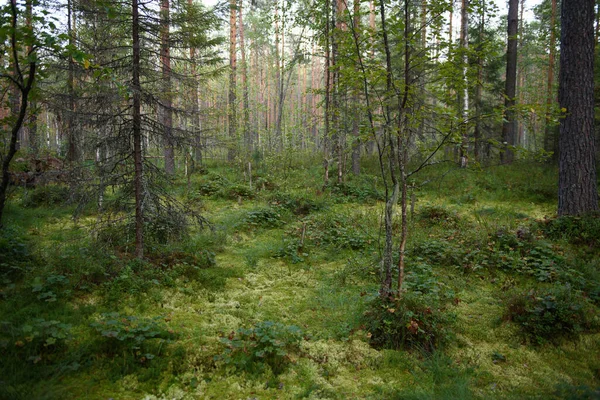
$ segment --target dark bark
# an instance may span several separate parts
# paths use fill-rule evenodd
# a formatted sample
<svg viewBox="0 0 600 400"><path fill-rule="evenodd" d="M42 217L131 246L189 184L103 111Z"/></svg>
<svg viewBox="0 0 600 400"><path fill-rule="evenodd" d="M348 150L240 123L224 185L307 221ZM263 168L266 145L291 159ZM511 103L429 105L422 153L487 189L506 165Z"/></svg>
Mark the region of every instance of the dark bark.
<svg viewBox="0 0 600 400"><path fill-rule="evenodd" d="M162 74L162 105L159 109L160 113L160 121L163 131L163 136L165 173L172 176L175 172L174 141L172 129L172 104L171 71L170 42L170 7L169 0L161 0L161 41L160 54Z"/></svg>
<svg viewBox="0 0 600 400"><path fill-rule="evenodd" d="M561 7L561 20L562 26L560 52L561 51L559 74L559 104L564 115L560 123L559 146L559 172L558 215L577 215L598 210L598 199L595 158L594 115L594 15L594 0L563 0Z"/></svg>
<svg viewBox="0 0 600 400"><path fill-rule="evenodd" d="M140 48L139 25L139 12L137 0L132 0L132 45L133 49L132 72L132 81L133 103L132 113L134 152L134 180L135 202L135 250L137 258L142 258L144 254L143 193L143 172L142 149L141 97L140 74Z"/></svg>
<svg viewBox="0 0 600 400"><path fill-rule="evenodd" d="M551 0L550 38L549 51L547 78L546 110L544 144L544 150L548 152L553 152L554 156L553 158L555 162L558 156L556 127L552 122L552 106L555 100L554 87L554 74L555 58L556 36L556 24L557 0Z"/></svg>
<svg viewBox="0 0 600 400"><path fill-rule="evenodd" d="M253 135L251 131L250 119L249 102L248 74L248 70L245 47L244 28L242 2L242 0L239 5L239 33L241 57L242 77L243 103L243 135L247 152L252 152L254 146L253 139Z"/></svg>
<svg viewBox="0 0 600 400"><path fill-rule="evenodd" d="M10 84L16 86L20 94L20 101L19 108L16 120L11 129L10 140L7 154L2 157L2 177L0 183L0 229L2 226L2 218L4 209L6 202L6 194L9 182L9 170L10 164L17 150L18 135L26 117L29 100L29 95L34 84L37 65L35 61L31 61L28 65L27 77L25 78L21 69L18 59L17 27L18 21L18 13L16 0L11 0L11 27L12 31L10 48L12 53L13 60L12 61L14 71L14 75L11 80Z"/></svg>
<svg viewBox="0 0 600 400"><path fill-rule="evenodd" d="M517 132L515 106L516 102L517 55L518 39L518 14L519 0L509 0L508 25L508 38L506 71L504 119L502 133L505 144L504 151L501 155L502 162L511 163L514 159L514 154L512 147L516 145L516 136Z"/></svg>
<svg viewBox="0 0 600 400"><path fill-rule="evenodd" d="M228 106L228 120L229 138L230 142L228 150L228 161L233 161L236 155L237 139L237 112L236 108L237 72L236 36L236 14L237 5L236 0L230 0L230 66Z"/></svg>

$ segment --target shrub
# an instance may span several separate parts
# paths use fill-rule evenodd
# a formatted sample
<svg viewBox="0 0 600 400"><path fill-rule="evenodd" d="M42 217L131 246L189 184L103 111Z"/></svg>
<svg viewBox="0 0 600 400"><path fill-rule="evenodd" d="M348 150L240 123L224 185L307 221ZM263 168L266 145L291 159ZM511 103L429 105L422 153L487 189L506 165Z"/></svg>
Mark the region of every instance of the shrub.
<svg viewBox="0 0 600 400"><path fill-rule="evenodd" d="M459 221L459 217L455 212L451 211L444 207L440 206L433 205L423 207L418 213L419 220L429 225L436 225L455 226Z"/></svg>
<svg viewBox="0 0 600 400"><path fill-rule="evenodd" d="M18 354L26 357L27 361L37 363L45 359L51 358L51 354L56 353L65 349L66 342L71 339L71 325L57 320L46 320L42 318L36 318L20 326L16 326L7 322L0 323L0 348L6 348L10 346Z"/></svg>
<svg viewBox="0 0 600 400"><path fill-rule="evenodd" d="M325 203L321 201L316 201L306 197L301 196L299 197L285 193L278 192L273 195L271 199L273 205L283 208L292 212L294 215L305 216L313 212L321 210L325 208Z"/></svg>
<svg viewBox="0 0 600 400"><path fill-rule="evenodd" d="M68 187L60 185L47 185L43 186L39 186L30 191L26 192L26 195L23 197L22 202L23 207L32 208L43 206L50 206L62 204L68 200L70 195Z"/></svg>
<svg viewBox="0 0 600 400"><path fill-rule="evenodd" d="M169 341L174 339L174 332L165 325L164 318L160 316L151 318L123 315L117 312L102 313L99 320L89 325L104 339L108 353L115 354L120 351L131 354L142 362L150 360L156 356L152 352L153 350L150 342L157 339ZM159 347L156 351L160 351Z"/></svg>
<svg viewBox="0 0 600 400"><path fill-rule="evenodd" d="M303 337L300 328L270 321L262 321L250 328L240 328L236 333L232 332L229 336L219 338L225 347L223 355L215 357L218 360L222 360L225 364L234 366L236 369L256 373L263 372L266 364L275 375L282 373L291 361L290 353L299 351L299 346Z"/></svg>
<svg viewBox="0 0 600 400"><path fill-rule="evenodd" d="M335 183L331 188L331 192L335 195L342 196L361 202L371 201L384 200L384 195L371 185L371 186L354 182Z"/></svg>
<svg viewBox="0 0 600 400"><path fill-rule="evenodd" d="M284 222L282 221L280 213L271 207L267 207L250 211L247 213L244 219L245 223L250 226L259 227L273 228L281 226Z"/></svg>
<svg viewBox="0 0 600 400"><path fill-rule="evenodd" d="M585 216L565 216L553 219L549 219L538 222L538 226L547 237L554 239L564 239L573 244L580 245L586 245L592 247L597 247L600 240L600 213L593 213Z"/></svg>
<svg viewBox="0 0 600 400"><path fill-rule="evenodd" d="M243 184L234 184L223 188L220 193L222 197L228 199L232 200L236 200L239 198L253 198L255 194L254 190L248 186Z"/></svg>
<svg viewBox="0 0 600 400"><path fill-rule="evenodd" d="M532 290L528 292L521 292L513 293L506 301L507 306L504 318L519 325L522 334L528 341L538 344L554 341L564 337L571 338L577 337L580 333L598 328L598 321L593 319L594 309L582 295L572 290L568 284L544 290Z"/></svg>
<svg viewBox="0 0 600 400"><path fill-rule="evenodd" d="M453 336L450 328L455 320L455 315L447 310L444 304L436 296L416 295L407 292L400 300L379 297L372 301L364 315L365 329L369 332L371 345L376 348L401 349L422 349L429 353L443 345Z"/></svg>

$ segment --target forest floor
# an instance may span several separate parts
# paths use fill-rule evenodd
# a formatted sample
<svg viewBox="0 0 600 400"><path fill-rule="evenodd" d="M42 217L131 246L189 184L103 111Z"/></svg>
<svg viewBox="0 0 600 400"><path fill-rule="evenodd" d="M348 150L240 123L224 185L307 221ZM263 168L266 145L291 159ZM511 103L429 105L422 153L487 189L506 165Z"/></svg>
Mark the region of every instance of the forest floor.
<svg viewBox="0 0 600 400"><path fill-rule="evenodd" d="M206 173L179 180L170 192L209 221L209 227L187 226L185 219L157 215L147 226L147 260L133 258L131 223L116 221L97 230L100 219L92 204L83 209L63 204L66 188L52 186L12 192L0 241L0 399L541 399L600 399L600 217L555 218L556 171L534 164L464 170L449 167L427 170L414 181L414 208L410 215L405 296L417 306L377 306L382 239L383 186L374 169L323 189L317 161L261 160L250 184L241 168L209 166ZM128 210L123 189L108 193L105 208L123 216Z"/></svg>

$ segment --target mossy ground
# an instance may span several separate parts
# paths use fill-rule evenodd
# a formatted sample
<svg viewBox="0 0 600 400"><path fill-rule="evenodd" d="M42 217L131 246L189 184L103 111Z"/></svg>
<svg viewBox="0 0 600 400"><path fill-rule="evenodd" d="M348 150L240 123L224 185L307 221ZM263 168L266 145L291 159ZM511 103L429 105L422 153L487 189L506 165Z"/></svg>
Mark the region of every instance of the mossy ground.
<svg viewBox="0 0 600 400"><path fill-rule="evenodd" d="M19 207L20 191L14 194L7 209L2 248L3 279L0 300L1 341L0 398L15 399L141 399L301 399L411 399L598 398L600 383L600 334L591 332L555 343L533 345L524 340L517 325L505 320L505 292L557 284L537 281L530 276L506 269L464 266L459 262L426 263L427 285L435 285L457 298L452 310L456 314L455 337L448 347L433 353L374 349L360 320L369 302L377 295L382 204L376 191L381 191L376 175L351 179L343 190L323 189L317 164L292 160L281 171L257 168L262 183L252 196L194 195L194 190L209 178L195 175L189 187L183 181L175 188L181 199L192 199L205 217L212 222L212 230L193 229L186 238L157 247L155 253L215 252L214 265L197 268L187 262L136 264L126 248L101 247L88 233L97 216L89 210L74 221L71 206ZM523 165L482 171L432 170L419 179L430 182L416 193L408 250L436 241L460 252L483 244L499 232L514 232L554 213L554 171L530 165L527 180L521 173ZM257 374L238 370L219 359L225 348L219 339L261 321L274 321L301 328L304 338L297 350L286 355L290 366L276 376L268 368ZM89 326L107 311L142 317L160 316L175 338L146 340L154 358L146 360L138 349L107 350L107 338ZM23 328L36 317L70 324L69 338L33 345L34 341ZM236 186L243 184L241 172L220 165L207 168ZM563 240L551 243L555 251L572 258L580 257L581 251ZM267 207L277 210L263 226L260 220L246 218L249 212ZM283 207L281 194L303 199L303 208ZM582 265L597 265L597 249L587 249ZM444 214L439 220L426 217L432 213Z"/></svg>

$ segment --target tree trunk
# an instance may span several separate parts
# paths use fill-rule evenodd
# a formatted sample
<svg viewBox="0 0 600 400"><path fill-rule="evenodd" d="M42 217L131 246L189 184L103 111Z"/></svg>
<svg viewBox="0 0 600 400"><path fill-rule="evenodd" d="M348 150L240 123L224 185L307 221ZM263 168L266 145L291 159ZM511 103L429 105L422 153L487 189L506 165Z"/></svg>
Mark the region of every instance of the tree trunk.
<svg viewBox="0 0 600 400"><path fill-rule="evenodd" d="M76 127L75 118L75 76L75 62L73 58L69 57L67 84L68 88L68 98L69 104L66 121L67 139L67 159L70 164L72 164L76 162L78 158L78 150L76 142L77 138L75 131ZM74 49L76 37L76 31L74 11L74 0L69 0L67 6L68 10L68 26L69 46Z"/></svg>
<svg viewBox="0 0 600 400"><path fill-rule="evenodd" d="M468 131L469 109L469 103L468 80L467 74L468 70L468 31L469 27L468 20L468 14L469 0L462 0L461 15L460 47L462 54L462 92L459 96L460 100L461 114L461 125L462 139L460 149L460 168L466 168L468 164Z"/></svg>
<svg viewBox="0 0 600 400"><path fill-rule="evenodd" d="M237 141L237 112L236 108L237 72L236 34L236 13L237 5L236 0L230 0L230 67L228 106L228 124L229 136L228 157L228 161L233 161L236 155Z"/></svg>
<svg viewBox="0 0 600 400"><path fill-rule="evenodd" d="M192 46L190 49L191 73L192 77L191 98L191 109L192 129L194 140L194 162L200 167L203 161L202 156L203 147L202 140L202 133L200 116L199 112L200 106L199 102L197 73L196 64L196 49ZM193 6L193 0L188 0L188 5Z"/></svg>
<svg viewBox="0 0 600 400"><path fill-rule="evenodd" d="M170 40L170 7L169 0L161 0L161 43L160 54L162 73L162 105L159 109L160 113L160 124L162 125L163 133L165 173L171 176L175 174L174 144L174 140L172 132L172 102L171 73Z"/></svg>
<svg viewBox="0 0 600 400"><path fill-rule="evenodd" d="M561 37L559 77L559 104L564 113L560 125L559 148L559 176L558 215L578 215L598 210L598 197L596 177L594 115L594 0L562 0L561 11L562 32Z"/></svg>
<svg viewBox="0 0 600 400"><path fill-rule="evenodd" d="M357 176L360 175L361 138L360 137L360 112L355 112L352 116L352 120L353 126L352 131L353 135L352 154L352 173ZM356 43L360 40L359 36L360 28L360 0L354 0L353 32L355 43ZM358 94L358 87L353 96L353 102L355 105L355 110L360 110L360 100Z"/></svg>
<svg viewBox="0 0 600 400"><path fill-rule="evenodd" d="M549 53L547 79L546 98L545 123L544 146L545 151L553 153L553 158L556 162L558 155L556 127L552 122L552 111L555 98L554 91L554 75L556 39L556 26L557 0L552 0L551 7L550 34Z"/></svg>
<svg viewBox="0 0 600 400"><path fill-rule="evenodd" d="M7 153L2 159L2 176L0 182L0 228L2 228L2 219L6 201L6 194L10 178L9 173L10 163L16 153L19 132L23 125L27 112L29 99L29 95L34 84L37 65L35 59L29 62L29 68L25 79L24 72L21 70L17 61L19 56L17 46L17 35L18 15L17 0L11 0L11 40L9 49L11 53L14 76L9 79L11 86L16 85L20 95L20 101L16 121L11 129L10 140Z"/></svg>
<svg viewBox="0 0 600 400"><path fill-rule="evenodd" d="M508 25L508 37L507 58L505 91L505 101L503 129L502 131L505 144L503 153L501 153L501 161L505 163L511 163L514 159L514 153L512 147L516 146L516 118L515 107L517 68L518 20L518 16L519 0L509 0Z"/></svg>
<svg viewBox="0 0 600 400"><path fill-rule="evenodd" d="M242 6L243 0L239 4L239 28L241 57L243 98L243 135L246 149L249 154L253 149L253 137L250 126L249 103L248 74L248 70L246 58L244 32L243 13Z"/></svg>
<svg viewBox="0 0 600 400"><path fill-rule="evenodd" d="M135 250L137 258L143 258L144 252L144 228L143 205L143 172L142 149L141 104L140 65L140 48L138 0L132 0L132 45L133 49L132 72L132 81L133 103L132 114L134 151L134 169L135 213L135 228L136 233L135 244Z"/></svg>

